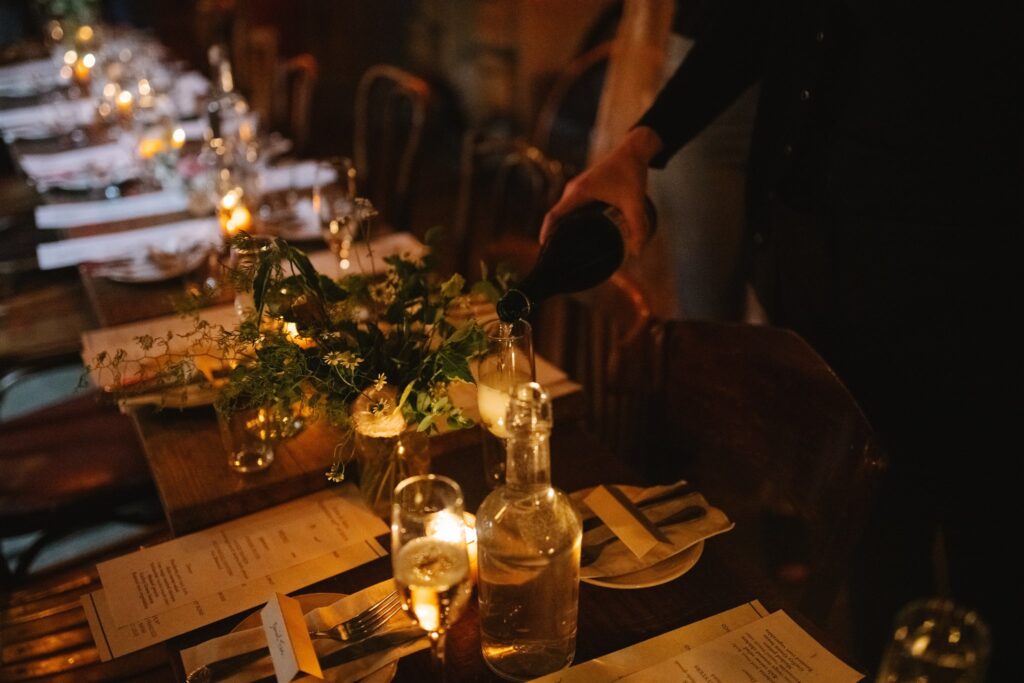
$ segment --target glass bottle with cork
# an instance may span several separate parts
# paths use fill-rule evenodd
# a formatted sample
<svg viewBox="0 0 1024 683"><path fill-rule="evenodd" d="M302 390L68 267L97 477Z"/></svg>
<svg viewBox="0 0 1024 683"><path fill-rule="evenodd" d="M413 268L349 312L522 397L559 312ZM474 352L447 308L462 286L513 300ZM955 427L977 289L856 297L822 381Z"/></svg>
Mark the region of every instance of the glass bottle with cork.
<svg viewBox="0 0 1024 683"><path fill-rule="evenodd" d="M575 652L578 610L581 518L565 494L551 486L549 438L552 426L551 399L538 383L532 382L519 385L509 403L506 426L508 432L507 447L506 483L487 496L478 511L476 524L479 571L479 607L483 656L490 669L507 680L527 680L564 668L572 662Z"/></svg>

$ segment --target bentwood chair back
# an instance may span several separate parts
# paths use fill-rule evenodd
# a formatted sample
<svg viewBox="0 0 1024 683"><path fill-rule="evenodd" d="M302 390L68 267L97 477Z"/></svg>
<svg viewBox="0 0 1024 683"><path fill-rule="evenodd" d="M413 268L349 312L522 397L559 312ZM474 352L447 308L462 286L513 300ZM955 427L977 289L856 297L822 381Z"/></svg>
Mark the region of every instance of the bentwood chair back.
<svg viewBox="0 0 1024 683"><path fill-rule="evenodd" d="M312 54L303 53L277 63L274 75L274 93L272 115L272 128L281 132L293 142L295 151L301 154L309 144L313 94L319 78L318 62Z"/></svg>
<svg viewBox="0 0 1024 683"><path fill-rule="evenodd" d="M454 239L459 251L456 260L456 268L463 272L474 272L482 251L495 242L508 237L519 237L535 241L545 214L558 198L564 184L561 165L545 156L538 148L519 138L505 136L489 137L477 128L464 135L460 165L460 180Z"/></svg>
<svg viewBox="0 0 1024 683"><path fill-rule="evenodd" d="M370 198L386 224L395 229L409 228L414 173L426 126L432 94L431 88L425 80L395 66L382 64L371 67L361 76L357 89L355 103L354 155L361 193Z"/></svg>
<svg viewBox="0 0 1024 683"><path fill-rule="evenodd" d="M657 360L647 407L648 467L658 480L688 479L734 519L737 527L730 533L740 538L750 570L790 594L804 614L823 625L836 599L865 522L886 459L872 428L848 390L816 352L794 332L773 327L677 320L660 324L653 353Z"/></svg>
<svg viewBox="0 0 1024 683"><path fill-rule="evenodd" d="M579 55L560 71L550 88L539 110L531 137L532 144L545 151L550 157L558 159L565 164L569 177L585 168L589 149L591 131L595 122L607 65L614 42L610 40L598 44Z"/></svg>
<svg viewBox="0 0 1024 683"><path fill-rule="evenodd" d="M624 272L617 272L609 280L588 291L553 297L541 303L531 316L535 352L566 371L571 379L581 384L586 394L588 419L591 428L613 452L624 457L628 456L630 446L635 443L634 426L640 424L637 412L644 409L639 392L647 389L634 378L647 375L646 357L637 351L646 347L652 319L651 309L645 296L636 282ZM536 240L517 237L507 237L485 247L481 252L482 258L492 272L502 264L520 274L528 272L540 251Z"/></svg>

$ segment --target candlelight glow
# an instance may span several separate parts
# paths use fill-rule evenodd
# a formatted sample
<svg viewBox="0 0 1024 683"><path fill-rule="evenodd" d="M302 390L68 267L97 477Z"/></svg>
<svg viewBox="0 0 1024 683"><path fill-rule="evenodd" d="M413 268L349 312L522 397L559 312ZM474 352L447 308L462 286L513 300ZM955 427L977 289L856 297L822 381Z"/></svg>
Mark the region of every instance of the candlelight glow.
<svg viewBox="0 0 1024 683"><path fill-rule="evenodd" d="M68 50L64 55L63 60L66 65L71 65L75 63L78 59L78 55L76 51L72 50Z"/></svg>
<svg viewBox="0 0 1024 683"><path fill-rule="evenodd" d="M144 159L149 159L164 150L165 146L163 140L156 138L148 138L140 141L139 146L139 156Z"/></svg>
<svg viewBox="0 0 1024 683"><path fill-rule="evenodd" d="M96 63L96 56L92 53L86 53L82 58L82 63L86 68L90 69L94 67Z"/></svg>
<svg viewBox="0 0 1024 683"><path fill-rule="evenodd" d="M174 130L171 135L171 146L176 149L181 149L184 145L186 141L186 135L185 130L179 127Z"/></svg>
<svg viewBox="0 0 1024 683"><path fill-rule="evenodd" d="M132 92L123 89L117 96L116 103L118 110L123 113L131 110L133 99Z"/></svg>
<svg viewBox="0 0 1024 683"><path fill-rule="evenodd" d="M283 328L287 339L304 350L316 346L316 341L310 338L301 336L298 331L296 323L292 322L285 322Z"/></svg>
<svg viewBox="0 0 1024 683"><path fill-rule="evenodd" d="M78 41L83 43L88 42L92 40L94 36L94 31L91 26L87 25L83 25L78 29L76 37Z"/></svg>
<svg viewBox="0 0 1024 683"><path fill-rule="evenodd" d="M411 586L409 590L411 594L410 602L418 624L424 631L435 632L440 628L440 616L436 591L429 587L423 587Z"/></svg>
<svg viewBox="0 0 1024 683"><path fill-rule="evenodd" d="M226 237L231 237L242 231L248 231L252 224L252 217L250 211L241 201L243 193L240 188L235 188L225 193L219 204L218 214L222 235Z"/></svg>

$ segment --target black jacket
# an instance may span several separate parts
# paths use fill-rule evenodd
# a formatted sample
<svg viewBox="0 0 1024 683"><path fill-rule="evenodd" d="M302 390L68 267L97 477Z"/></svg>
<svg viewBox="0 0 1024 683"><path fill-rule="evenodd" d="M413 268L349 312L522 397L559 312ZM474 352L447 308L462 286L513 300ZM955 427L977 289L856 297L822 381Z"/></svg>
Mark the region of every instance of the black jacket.
<svg viewBox="0 0 1024 683"><path fill-rule="evenodd" d="M1020 225L1024 150L1024 5L1020 0L980 0L970 3L906 0L718 0L706 13L692 50L639 123L657 130L665 149L651 164L658 168L750 85L760 80L761 92L748 173L748 210L754 230L763 228L765 209L776 195L793 207L935 225Z"/></svg>

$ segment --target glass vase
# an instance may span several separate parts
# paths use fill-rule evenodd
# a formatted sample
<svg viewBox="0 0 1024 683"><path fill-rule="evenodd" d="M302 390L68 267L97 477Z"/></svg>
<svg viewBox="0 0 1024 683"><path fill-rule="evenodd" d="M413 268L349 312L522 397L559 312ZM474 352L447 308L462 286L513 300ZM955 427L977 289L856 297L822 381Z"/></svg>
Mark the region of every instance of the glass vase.
<svg viewBox="0 0 1024 683"><path fill-rule="evenodd" d="M386 519L391 515L392 494L399 482L411 476L427 474L430 468L429 440L426 434L411 428L393 436L379 437L362 434L357 431L355 435L355 453L359 469L359 489L368 506L378 515Z"/></svg>

